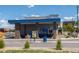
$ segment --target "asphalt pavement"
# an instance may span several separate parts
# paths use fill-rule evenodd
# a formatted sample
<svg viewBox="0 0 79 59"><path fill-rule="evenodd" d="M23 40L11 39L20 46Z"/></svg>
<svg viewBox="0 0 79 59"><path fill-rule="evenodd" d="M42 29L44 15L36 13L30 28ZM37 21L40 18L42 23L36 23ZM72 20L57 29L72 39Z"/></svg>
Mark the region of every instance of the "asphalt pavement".
<svg viewBox="0 0 79 59"><path fill-rule="evenodd" d="M33 47L42 47L51 48L55 48L56 44L56 40L48 40L47 42L43 42L43 40L38 40L34 41L33 39L31 40L30 41L30 46ZM5 44L5 47L18 47L23 48L25 43L25 39L6 39L4 40ZM79 39L76 39L72 40L61 40L62 46L64 48L79 48Z"/></svg>

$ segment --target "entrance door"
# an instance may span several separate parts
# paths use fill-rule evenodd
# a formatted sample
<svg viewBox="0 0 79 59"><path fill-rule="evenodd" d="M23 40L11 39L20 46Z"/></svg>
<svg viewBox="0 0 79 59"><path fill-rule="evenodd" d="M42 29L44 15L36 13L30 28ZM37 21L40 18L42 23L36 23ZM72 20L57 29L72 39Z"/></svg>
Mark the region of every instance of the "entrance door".
<svg viewBox="0 0 79 59"><path fill-rule="evenodd" d="M25 37L27 34L30 35L30 39L32 36L32 31L26 30L21 30L20 32L21 38L25 38Z"/></svg>
<svg viewBox="0 0 79 59"><path fill-rule="evenodd" d="M48 27L42 27L38 33L40 38L44 38L42 37L47 36L48 31Z"/></svg>
<svg viewBox="0 0 79 59"><path fill-rule="evenodd" d="M20 30L20 34L21 38L25 38L25 36L26 34L24 30Z"/></svg>
<svg viewBox="0 0 79 59"><path fill-rule="evenodd" d="M48 38L51 38L53 35L52 31L53 33L52 28L50 31L49 27L45 27L41 28L41 29L38 34L39 34L39 37L42 38L45 36Z"/></svg>
<svg viewBox="0 0 79 59"><path fill-rule="evenodd" d="M32 31L28 30L26 30L25 33L31 36L29 37L32 38Z"/></svg>

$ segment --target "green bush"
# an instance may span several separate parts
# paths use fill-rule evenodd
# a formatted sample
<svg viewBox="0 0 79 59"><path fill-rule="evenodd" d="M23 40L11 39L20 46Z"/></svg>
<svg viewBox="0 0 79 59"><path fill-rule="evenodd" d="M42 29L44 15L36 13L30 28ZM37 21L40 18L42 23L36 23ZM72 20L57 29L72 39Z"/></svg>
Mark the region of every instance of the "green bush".
<svg viewBox="0 0 79 59"><path fill-rule="evenodd" d="M30 48L30 44L28 40L26 40L24 48L26 48L24 49Z"/></svg>
<svg viewBox="0 0 79 59"><path fill-rule="evenodd" d="M57 40L56 49L57 50L62 50L61 40Z"/></svg>
<svg viewBox="0 0 79 59"><path fill-rule="evenodd" d="M69 24L63 24L63 29L64 31L73 32L74 30L74 25L71 23L67 23Z"/></svg>
<svg viewBox="0 0 79 59"><path fill-rule="evenodd" d="M0 49L4 48L4 41L2 40L0 40Z"/></svg>

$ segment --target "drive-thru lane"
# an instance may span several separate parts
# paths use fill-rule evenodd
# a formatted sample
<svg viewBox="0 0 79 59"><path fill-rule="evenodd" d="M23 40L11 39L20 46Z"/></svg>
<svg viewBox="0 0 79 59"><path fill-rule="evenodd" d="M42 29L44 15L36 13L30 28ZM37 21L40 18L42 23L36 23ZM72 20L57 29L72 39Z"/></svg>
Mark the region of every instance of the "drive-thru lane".
<svg viewBox="0 0 79 59"><path fill-rule="evenodd" d="M40 40L35 40L37 41L30 40L30 46L33 47L44 47L51 48L55 48L56 44L56 40L48 40L47 42L43 42L40 38ZM24 47L25 39L6 39L4 40L5 42L5 47L18 47L23 48ZM77 39L73 39L75 40L61 40L62 46L64 48L79 48L79 40Z"/></svg>

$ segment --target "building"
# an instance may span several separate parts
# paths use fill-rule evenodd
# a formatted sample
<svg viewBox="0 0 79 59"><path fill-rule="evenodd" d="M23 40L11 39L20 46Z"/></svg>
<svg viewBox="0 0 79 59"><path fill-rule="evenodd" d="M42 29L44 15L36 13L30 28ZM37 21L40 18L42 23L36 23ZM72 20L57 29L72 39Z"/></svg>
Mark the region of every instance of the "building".
<svg viewBox="0 0 79 59"><path fill-rule="evenodd" d="M36 37L37 38L41 38L45 36L49 38L53 38L51 37L55 38L56 38L56 37L58 33L58 25L60 25L60 17L57 15L52 15L48 16L36 17L27 17L23 19L17 20L9 20L8 22L11 24L15 24L15 34L16 38L25 38L25 37L28 33L32 39L33 35L33 33Z"/></svg>
<svg viewBox="0 0 79 59"><path fill-rule="evenodd" d="M63 21L63 23L64 25L69 24L76 25L76 21Z"/></svg>
<svg viewBox="0 0 79 59"><path fill-rule="evenodd" d="M7 32L10 31L6 28L0 28L0 32Z"/></svg>

